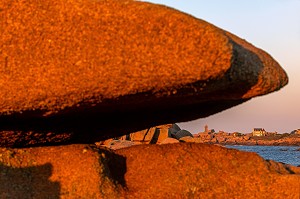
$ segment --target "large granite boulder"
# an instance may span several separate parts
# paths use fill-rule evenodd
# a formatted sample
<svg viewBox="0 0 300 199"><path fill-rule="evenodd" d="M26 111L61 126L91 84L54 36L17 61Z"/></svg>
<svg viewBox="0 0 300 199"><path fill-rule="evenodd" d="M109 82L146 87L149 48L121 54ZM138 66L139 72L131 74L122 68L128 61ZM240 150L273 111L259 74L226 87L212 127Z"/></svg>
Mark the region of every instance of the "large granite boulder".
<svg viewBox="0 0 300 199"><path fill-rule="evenodd" d="M210 145L187 143L179 143L177 144L155 145L140 145L118 150L113 152L108 150L92 148L86 145L73 145L49 147L39 147L23 149L0 149L0 198L124 198L257 198L300 198L300 168L271 161L264 160L256 154Z"/></svg>
<svg viewBox="0 0 300 199"><path fill-rule="evenodd" d="M212 145L189 143L179 143L181 144L157 145L143 145L119 150L115 153L122 157L126 157L126 173L124 176L127 187L132 198L236 198L300 198L300 168L263 159L255 153L245 152Z"/></svg>
<svg viewBox="0 0 300 199"><path fill-rule="evenodd" d="M20 146L53 144L62 142L87 143L132 132L161 124L171 123L204 117L244 102L253 97L275 91L288 83L287 75L275 60L265 52L232 34L204 21L167 7L139 1L105 0L101 1L61 0L25 1L0 1L0 132L0 146Z"/></svg>

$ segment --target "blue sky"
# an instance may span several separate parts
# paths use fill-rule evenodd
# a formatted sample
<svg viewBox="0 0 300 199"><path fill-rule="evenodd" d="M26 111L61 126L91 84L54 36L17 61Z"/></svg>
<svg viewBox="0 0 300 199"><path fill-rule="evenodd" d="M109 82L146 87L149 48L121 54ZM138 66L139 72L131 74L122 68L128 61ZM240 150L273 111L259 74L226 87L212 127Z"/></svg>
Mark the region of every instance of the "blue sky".
<svg viewBox="0 0 300 199"><path fill-rule="evenodd" d="M300 0L211 0L146 0L149 2L166 5L194 16L207 21L240 37L260 48L266 51L281 64L288 74L289 78L289 84L280 91L264 96L255 98L243 104L214 115L189 122L178 124L181 128L197 133L203 130L205 124L217 131L222 130L230 132L238 131L243 133L247 133L251 132L253 128L259 127L264 128L268 131L276 131L280 133L289 132L300 127L300 90L298 86L300 83Z"/></svg>

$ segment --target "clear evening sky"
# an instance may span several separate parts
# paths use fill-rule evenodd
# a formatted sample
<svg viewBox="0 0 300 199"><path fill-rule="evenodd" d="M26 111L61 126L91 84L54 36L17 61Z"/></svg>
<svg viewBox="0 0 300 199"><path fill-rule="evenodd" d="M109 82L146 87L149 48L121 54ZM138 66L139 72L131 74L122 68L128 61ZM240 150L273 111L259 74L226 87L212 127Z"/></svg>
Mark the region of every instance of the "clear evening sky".
<svg viewBox="0 0 300 199"><path fill-rule="evenodd" d="M300 0L196 0L148 0L146 1L166 5L207 21L244 39L267 52L278 61L288 74L289 78L289 84L285 87L277 92L265 96L257 97L245 103L211 116L184 123L179 123L180 127L193 133L197 133L203 130L205 124L217 131L222 130L229 132L239 131L237 132L247 133L251 132L253 128L264 128L268 131L276 131L279 133L289 132L300 127L300 90L298 86L300 85Z"/></svg>

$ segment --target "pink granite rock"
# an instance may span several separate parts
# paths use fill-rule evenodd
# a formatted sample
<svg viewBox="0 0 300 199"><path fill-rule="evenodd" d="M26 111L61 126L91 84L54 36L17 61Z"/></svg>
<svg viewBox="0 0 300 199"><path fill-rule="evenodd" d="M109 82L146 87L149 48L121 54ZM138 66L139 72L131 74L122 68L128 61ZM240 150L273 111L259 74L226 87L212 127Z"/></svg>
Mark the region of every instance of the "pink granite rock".
<svg viewBox="0 0 300 199"><path fill-rule="evenodd" d="M286 73L272 57L262 50L230 33L204 21L170 8L145 2L110 0L101 1L63 0L0 1L0 8L0 51L0 146L21 146L66 143L91 143L99 140L122 135L161 124L179 122L208 116L246 101L253 97L275 91L287 84L288 80Z"/></svg>

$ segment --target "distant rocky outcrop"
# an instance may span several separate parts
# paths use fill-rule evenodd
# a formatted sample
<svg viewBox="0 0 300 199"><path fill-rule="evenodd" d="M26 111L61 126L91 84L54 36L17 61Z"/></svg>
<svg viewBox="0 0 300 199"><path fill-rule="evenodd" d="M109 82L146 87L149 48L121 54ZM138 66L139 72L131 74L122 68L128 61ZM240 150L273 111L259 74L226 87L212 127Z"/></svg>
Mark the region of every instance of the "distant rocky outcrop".
<svg viewBox="0 0 300 199"><path fill-rule="evenodd" d="M128 134L121 137L116 138L98 142L96 144L99 146L103 146L107 147L111 149L116 149L128 147L133 145L144 144L158 144L165 143L163 144L170 143L178 143L180 139L184 137L188 137L193 138L193 136L189 131L181 129L177 124L164 124L166 125L162 125L154 127L137 132Z"/></svg>
<svg viewBox="0 0 300 199"><path fill-rule="evenodd" d="M300 146L300 134L291 133L279 134L270 132L266 132L266 135L262 136L256 136L251 133L247 134L243 134L238 132L230 133L222 131L216 132L214 130L210 130L206 129L206 131L193 135L189 132L185 130L180 129L179 125L173 124L167 124L154 127L141 131L122 136L117 138L105 140L106 141L97 142L97 146L104 146L114 150L140 144L159 144L163 142L166 143L176 143L180 142L201 143L211 144L228 145L247 145L288 146Z"/></svg>
<svg viewBox="0 0 300 199"><path fill-rule="evenodd" d="M194 139L193 139L188 142L205 143L213 144L232 145L273 145L278 146L276 145L289 146L300 146L300 135L296 134L274 134L268 133L267 135L263 136L254 136L251 134L232 133L221 132L217 133L207 133L203 132L196 135L195 135Z"/></svg>
<svg viewBox="0 0 300 199"><path fill-rule="evenodd" d="M242 198L300 198L300 168L271 161L264 160L256 154L217 146L191 143L177 143L179 144L155 145L140 145L114 151L92 147L85 145L71 145L51 147L40 147L24 149L0 149L0 198Z"/></svg>
<svg viewBox="0 0 300 199"><path fill-rule="evenodd" d="M272 57L262 50L230 33L204 21L167 7L139 1L106 0L102 1L59 0L0 1L0 52L0 146L20 147L38 145L51 145L77 143L91 143L137 131L162 124L189 120L204 117L244 102L253 97L275 91L287 84L288 80L286 73Z"/></svg>

